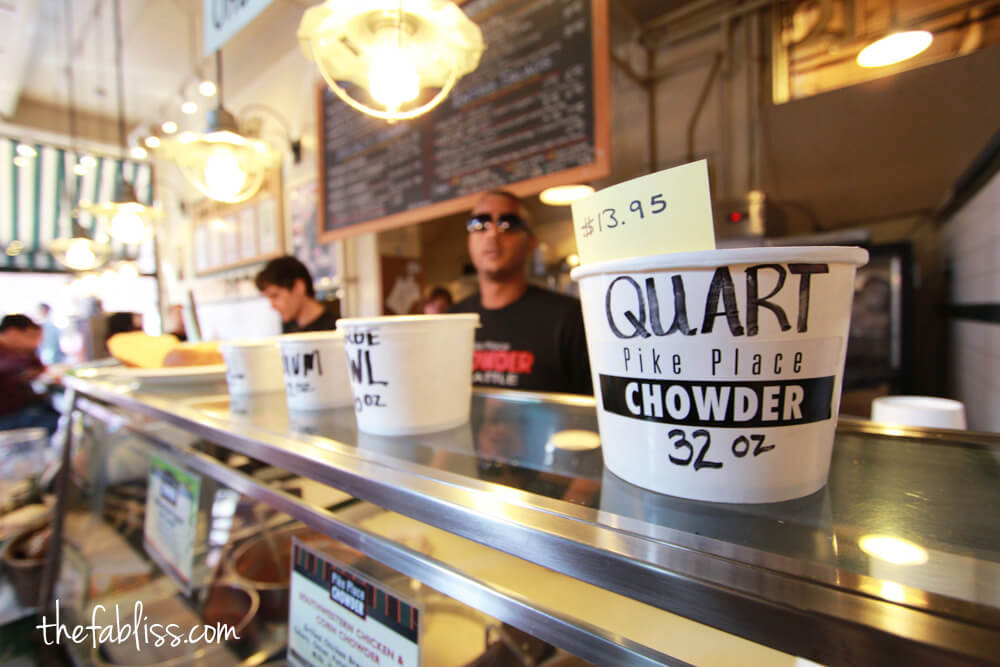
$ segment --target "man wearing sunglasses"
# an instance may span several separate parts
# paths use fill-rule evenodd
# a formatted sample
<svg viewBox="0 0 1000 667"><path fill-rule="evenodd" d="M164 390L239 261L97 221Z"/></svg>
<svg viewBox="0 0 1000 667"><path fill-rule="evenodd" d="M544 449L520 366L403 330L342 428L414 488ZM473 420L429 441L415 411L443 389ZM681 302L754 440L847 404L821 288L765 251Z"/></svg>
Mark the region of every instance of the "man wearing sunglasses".
<svg viewBox="0 0 1000 667"><path fill-rule="evenodd" d="M453 306L450 312L474 312L479 314L482 326L477 330L473 378L473 384L525 390L585 394L593 394L581 309L579 300L527 284L526 269L538 242L529 225L528 211L516 196L506 191L489 191L482 195L472 211L467 225L469 254L477 273L479 292Z"/></svg>

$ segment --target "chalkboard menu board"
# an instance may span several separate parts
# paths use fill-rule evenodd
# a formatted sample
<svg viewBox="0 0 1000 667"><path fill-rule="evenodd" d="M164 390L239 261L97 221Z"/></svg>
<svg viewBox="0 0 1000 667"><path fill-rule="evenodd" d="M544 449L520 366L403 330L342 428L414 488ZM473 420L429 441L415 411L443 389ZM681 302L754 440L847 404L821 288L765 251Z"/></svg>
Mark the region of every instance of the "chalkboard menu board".
<svg viewBox="0 0 1000 667"><path fill-rule="evenodd" d="M320 241L432 219L470 208L475 195L485 189L502 187L526 196L551 186L603 178L610 172L608 0L471 0L461 5L464 12L482 28L487 46L477 70L462 78L442 104L422 117L393 125L351 109L324 85L319 87L319 113L321 208Z"/></svg>

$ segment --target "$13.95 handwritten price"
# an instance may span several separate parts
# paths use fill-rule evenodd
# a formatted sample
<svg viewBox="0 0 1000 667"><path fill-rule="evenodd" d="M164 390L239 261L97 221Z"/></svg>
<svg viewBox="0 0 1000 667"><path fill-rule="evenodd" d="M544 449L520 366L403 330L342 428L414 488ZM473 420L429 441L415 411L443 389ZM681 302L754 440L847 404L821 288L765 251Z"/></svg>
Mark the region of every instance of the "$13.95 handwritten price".
<svg viewBox="0 0 1000 667"><path fill-rule="evenodd" d="M636 199L629 202L623 207L618 208L612 207L602 209L595 215L585 215L580 225L580 230L584 239L596 232L601 232L614 229L625 225L627 220L635 221L637 216L640 221L663 212L667 209L667 203L662 194L653 194L648 200ZM626 207L629 213L625 213Z"/></svg>
<svg viewBox="0 0 1000 667"><path fill-rule="evenodd" d="M696 429L690 435L682 429L672 429L667 433L671 448L668 458L671 463L680 466L691 466L696 471L704 469L718 469L724 467L724 462L719 458L728 458L727 453L737 459L757 457L775 449L775 445L766 443L766 437L762 434L739 435L733 440L728 449L710 456L711 434L706 429Z"/></svg>

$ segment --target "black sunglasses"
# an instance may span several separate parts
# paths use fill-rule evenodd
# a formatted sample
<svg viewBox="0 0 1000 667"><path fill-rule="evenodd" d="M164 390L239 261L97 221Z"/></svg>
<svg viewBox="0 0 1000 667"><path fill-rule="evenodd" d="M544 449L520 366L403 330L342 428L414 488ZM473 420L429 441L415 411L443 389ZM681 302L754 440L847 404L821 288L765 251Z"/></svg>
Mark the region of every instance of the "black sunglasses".
<svg viewBox="0 0 1000 667"><path fill-rule="evenodd" d="M469 233L486 231L490 226L495 224L496 228L499 233L505 233L524 229L527 230L527 226L525 222L519 215L512 213L506 213L498 216L495 223L491 214L483 213L472 217L467 223L467 230Z"/></svg>

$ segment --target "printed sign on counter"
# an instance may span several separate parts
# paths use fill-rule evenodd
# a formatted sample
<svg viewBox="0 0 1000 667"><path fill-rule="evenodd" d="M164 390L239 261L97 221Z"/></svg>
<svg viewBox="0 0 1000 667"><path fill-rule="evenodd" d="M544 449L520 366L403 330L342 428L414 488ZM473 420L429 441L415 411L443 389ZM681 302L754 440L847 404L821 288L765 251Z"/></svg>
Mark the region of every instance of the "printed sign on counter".
<svg viewBox="0 0 1000 667"><path fill-rule="evenodd" d="M196 531L201 478L155 455L150 458L150 476L147 494L144 540L146 551L186 588L190 588Z"/></svg>
<svg viewBox="0 0 1000 667"><path fill-rule="evenodd" d="M579 256L583 265L600 261L677 252L715 249L715 243L711 201L706 159L617 184L572 204L572 215Z"/></svg>
<svg viewBox="0 0 1000 667"><path fill-rule="evenodd" d="M420 665L420 632L423 610L336 560L294 539L289 608L288 662L295 666L330 665L340 667L377 666L416 667Z"/></svg>

